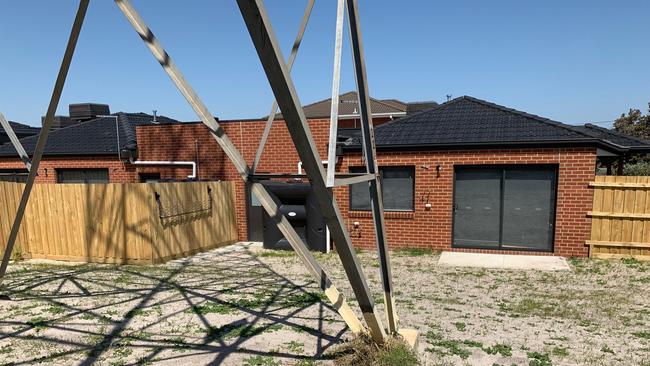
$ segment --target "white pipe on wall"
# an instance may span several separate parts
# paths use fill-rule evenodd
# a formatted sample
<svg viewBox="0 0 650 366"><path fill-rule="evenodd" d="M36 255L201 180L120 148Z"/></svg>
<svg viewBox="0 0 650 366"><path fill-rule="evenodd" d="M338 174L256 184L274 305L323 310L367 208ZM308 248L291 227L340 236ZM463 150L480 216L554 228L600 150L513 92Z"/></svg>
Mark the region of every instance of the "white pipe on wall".
<svg viewBox="0 0 650 366"><path fill-rule="evenodd" d="M302 171L302 161L299 161L297 165L297 173L299 174L303 174ZM328 160L323 160L320 162L324 165L326 165L328 164Z"/></svg>
<svg viewBox="0 0 650 366"><path fill-rule="evenodd" d="M197 175L197 166L196 162L192 161L135 161L132 159L130 159L130 163L134 165L170 165L170 166L174 165L191 166L192 168L192 174L187 176L188 179L195 179Z"/></svg>

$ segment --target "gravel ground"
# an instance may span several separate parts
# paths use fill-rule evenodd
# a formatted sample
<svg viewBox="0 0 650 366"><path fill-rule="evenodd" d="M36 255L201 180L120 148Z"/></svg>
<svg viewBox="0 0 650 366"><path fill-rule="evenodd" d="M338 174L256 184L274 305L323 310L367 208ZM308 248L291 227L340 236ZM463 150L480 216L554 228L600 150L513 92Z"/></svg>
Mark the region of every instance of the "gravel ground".
<svg viewBox="0 0 650 366"><path fill-rule="evenodd" d="M3 293L11 299L0 300L0 363L83 364L119 365L123 364L332 365L330 349L351 336L344 324L319 292L293 253L264 251L244 244L220 249L164 265L150 266L70 265L23 262L13 265L3 284ZM650 264L627 260L615 261L571 260L572 272L524 271L442 267L437 264L438 254L422 251L400 251L392 254L393 274L401 325L421 331L418 354L423 365L650 365ZM317 255L356 310L357 306L346 282L336 254ZM373 252L360 252L360 258L380 308L382 302L376 257Z"/></svg>

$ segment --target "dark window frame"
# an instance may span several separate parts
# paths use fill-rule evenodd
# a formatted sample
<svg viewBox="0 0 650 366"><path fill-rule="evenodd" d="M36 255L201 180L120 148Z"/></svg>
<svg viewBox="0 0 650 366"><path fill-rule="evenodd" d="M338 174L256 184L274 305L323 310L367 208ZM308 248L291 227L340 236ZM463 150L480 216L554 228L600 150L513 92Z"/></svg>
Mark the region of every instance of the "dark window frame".
<svg viewBox="0 0 650 366"><path fill-rule="evenodd" d="M557 225L558 198L559 182L559 172L560 174L559 164L485 164L471 165L455 164L453 168L452 195L451 215L452 221L450 236L451 248L471 249L515 251L526 252L544 252L555 253L555 237ZM456 174L459 169L482 169L480 168L491 169L501 169L504 173L506 168L525 170L548 169L552 169L554 172L552 199L550 200L552 219L552 226L550 234L551 240L549 249L525 248L519 248L515 249L507 248L502 248L503 226L503 208L504 200L503 193L505 180L501 178L501 192L500 203L501 207L500 214L500 231L499 246L491 248L482 246L464 245L455 244L454 237L456 221L454 209L456 202Z"/></svg>
<svg viewBox="0 0 650 366"><path fill-rule="evenodd" d="M0 181L4 182L23 183L27 182L27 177L29 173L27 169L19 169L21 168L13 169L0 169Z"/></svg>
<svg viewBox="0 0 650 366"><path fill-rule="evenodd" d="M383 173L384 169L409 169L412 174L411 200L412 204L410 209L395 209L387 208L384 203L384 212L415 212L415 190L416 170L414 165L386 165L379 167L380 179L382 183L382 195L384 194L383 189ZM350 211L361 212L367 212L371 211L371 207L367 209L357 208L353 208L352 201L351 184L348 189L348 202ZM350 173L366 173L366 166L350 166L348 169ZM367 186L367 182L357 183L358 184L363 184Z"/></svg>
<svg viewBox="0 0 650 366"><path fill-rule="evenodd" d="M56 176L56 183L59 184L105 184L110 183L110 170L107 168L55 168ZM87 182L87 179L84 179L84 182L61 182L61 173L69 171L85 172L88 171L106 171L106 182L98 183L91 183Z"/></svg>

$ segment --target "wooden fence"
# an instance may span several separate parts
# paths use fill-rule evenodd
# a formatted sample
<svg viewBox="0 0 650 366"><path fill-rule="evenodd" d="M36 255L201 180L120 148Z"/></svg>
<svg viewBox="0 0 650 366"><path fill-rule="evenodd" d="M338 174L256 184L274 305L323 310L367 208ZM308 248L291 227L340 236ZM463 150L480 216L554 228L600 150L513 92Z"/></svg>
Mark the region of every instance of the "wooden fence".
<svg viewBox="0 0 650 366"><path fill-rule="evenodd" d="M234 197L234 186L232 182L193 182L187 183L126 184L38 184L34 186L21 228L14 252L26 258L40 258L75 261L107 263L157 263L232 243L237 241L236 215ZM19 183L0 182L0 248L4 249L24 185Z"/></svg>
<svg viewBox="0 0 650 366"><path fill-rule="evenodd" d="M597 176L595 182L589 184L594 188L594 194L593 211L588 213L592 218L592 225L591 240L586 242L590 247L590 256L598 258L615 258L632 257L644 260L650 260L650 177L618 176Z"/></svg>

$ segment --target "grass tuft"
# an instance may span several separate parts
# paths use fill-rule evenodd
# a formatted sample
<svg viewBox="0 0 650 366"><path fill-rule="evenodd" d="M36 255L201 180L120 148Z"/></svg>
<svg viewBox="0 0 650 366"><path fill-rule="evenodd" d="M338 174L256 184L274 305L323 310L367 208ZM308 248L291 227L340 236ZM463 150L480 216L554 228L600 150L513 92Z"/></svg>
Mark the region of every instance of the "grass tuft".
<svg viewBox="0 0 650 366"><path fill-rule="evenodd" d="M272 257L283 258L296 256L294 251L292 251L270 250L268 251L261 252L256 254L257 257L263 257L261 258L268 257Z"/></svg>
<svg viewBox="0 0 650 366"><path fill-rule="evenodd" d="M633 332L632 335L634 335L636 337L644 339L649 339L650 341L650 330L646 331Z"/></svg>
<svg viewBox="0 0 650 366"><path fill-rule="evenodd" d="M492 355L499 354L505 357L509 357L512 356L512 349L510 345L509 345L497 343L493 346L489 347L483 349L485 352Z"/></svg>
<svg viewBox="0 0 650 366"><path fill-rule="evenodd" d="M529 366L552 366L552 363L550 358L548 354L544 354L537 352L528 352L527 355L529 359Z"/></svg>
<svg viewBox="0 0 650 366"><path fill-rule="evenodd" d="M227 304L223 304L212 302L208 302L203 305L196 305L192 306L192 308L185 311L186 313L190 313L189 312L201 315L213 313L220 314L228 314L233 312L234 310L231 306Z"/></svg>
<svg viewBox="0 0 650 366"><path fill-rule="evenodd" d="M394 251L394 254L398 256L422 256L435 254L433 250L429 248L399 248Z"/></svg>

